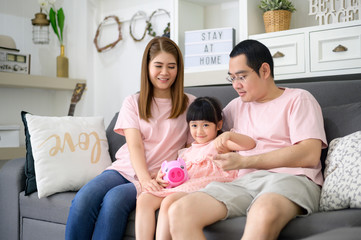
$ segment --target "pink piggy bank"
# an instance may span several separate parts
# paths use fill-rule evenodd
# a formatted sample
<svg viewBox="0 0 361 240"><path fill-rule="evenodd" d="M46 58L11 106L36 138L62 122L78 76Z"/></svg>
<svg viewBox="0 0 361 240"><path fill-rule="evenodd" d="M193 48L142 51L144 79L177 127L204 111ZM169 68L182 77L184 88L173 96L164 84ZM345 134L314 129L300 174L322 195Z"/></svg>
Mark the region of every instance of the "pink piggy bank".
<svg viewBox="0 0 361 240"><path fill-rule="evenodd" d="M177 160L169 161L170 162L165 161L162 163L161 168L162 172L166 174L163 177L163 179L169 182L169 185L166 187L169 188L175 187L185 182L189 178L188 175L186 168L186 164L182 158L178 158Z"/></svg>

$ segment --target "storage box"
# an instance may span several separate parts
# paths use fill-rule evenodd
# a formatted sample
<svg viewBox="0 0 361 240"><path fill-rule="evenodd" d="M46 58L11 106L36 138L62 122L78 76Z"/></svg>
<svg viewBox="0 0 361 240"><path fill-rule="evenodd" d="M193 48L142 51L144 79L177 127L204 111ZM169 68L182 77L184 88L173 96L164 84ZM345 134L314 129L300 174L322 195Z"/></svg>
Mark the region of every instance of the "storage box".
<svg viewBox="0 0 361 240"><path fill-rule="evenodd" d="M1 148L10 147L19 147L19 136L20 126L16 125L0 125L0 146Z"/></svg>
<svg viewBox="0 0 361 240"><path fill-rule="evenodd" d="M192 31L185 31L185 68L201 67L224 66L228 66L229 60L229 55L234 46L235 42L235 30L232 28L219 28L215 29L208 29Z"/></svg>

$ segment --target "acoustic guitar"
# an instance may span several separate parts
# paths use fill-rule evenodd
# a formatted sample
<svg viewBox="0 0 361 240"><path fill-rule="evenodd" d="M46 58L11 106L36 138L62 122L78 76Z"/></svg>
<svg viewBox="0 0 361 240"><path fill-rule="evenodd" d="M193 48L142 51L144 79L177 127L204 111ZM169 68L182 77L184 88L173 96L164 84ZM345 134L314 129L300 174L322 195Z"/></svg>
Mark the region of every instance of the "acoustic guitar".
<svg viewBox="0 0 361 240"><path fill-rule="evenodd" d="M77 83L72 95L71 102L68 113L68 116L74 116L75 107L76 105L80 100L83 93L85 89L86 85L85 83Z"/></svg>

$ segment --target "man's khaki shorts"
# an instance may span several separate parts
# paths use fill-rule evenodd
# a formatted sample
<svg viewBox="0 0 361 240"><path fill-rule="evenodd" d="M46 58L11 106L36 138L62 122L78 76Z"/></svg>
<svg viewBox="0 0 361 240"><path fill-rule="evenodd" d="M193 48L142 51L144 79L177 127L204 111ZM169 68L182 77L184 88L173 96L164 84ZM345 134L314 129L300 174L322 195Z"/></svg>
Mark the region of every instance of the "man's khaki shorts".
<svg viewBox="0 0 361 240"><path fill-rule="evenodd" d="M224 203L228 211L225 219L238 216L245 216L253 203L258 197L265 193L276 193L281 195L292 201L304 209L304 216L306 216L313 212L319 211L318 210L321 188L316 184L305 176L298 176L282 173L274 173L262 170L253 172L231 182L224 183L220 182L213 182L199 191L206 193L219 201Z"/></svg>

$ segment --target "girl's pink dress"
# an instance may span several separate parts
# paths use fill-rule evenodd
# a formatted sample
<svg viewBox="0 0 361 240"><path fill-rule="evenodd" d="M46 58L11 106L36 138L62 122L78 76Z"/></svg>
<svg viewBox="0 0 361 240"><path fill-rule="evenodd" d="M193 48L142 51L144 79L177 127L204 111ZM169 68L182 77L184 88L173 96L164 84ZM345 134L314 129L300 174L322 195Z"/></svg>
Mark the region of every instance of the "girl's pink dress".
<svg viewBox="0 0 361 240"><path fill-rule="evenodd" d="M150 193L156 196L161 197L166 197L172 193L179 192L183 192L188 193L196 191L203 188L211 182L213 181L224 182L229 182L235 179L238 174L238 170L227 171L223 171L222 169L215 165L213 161L212 162L213 155L218 154L214 146L214 141L209 142L204 144L199 144L193 143L191 147L184 149L180 150L179 156L185 160L189 178L185 183L184 183L176 187L163 189L160 191L145 191L146 193Z"/></svg>

